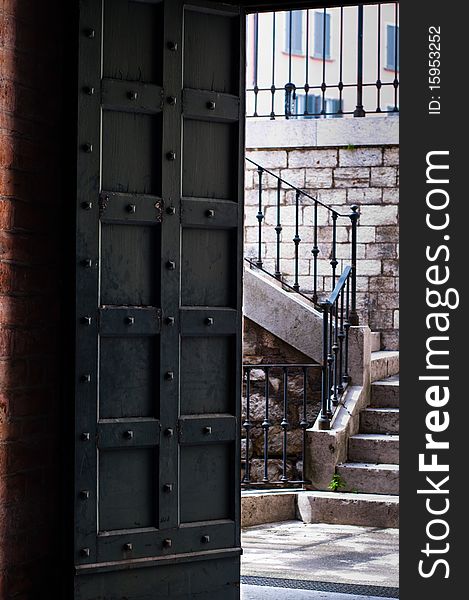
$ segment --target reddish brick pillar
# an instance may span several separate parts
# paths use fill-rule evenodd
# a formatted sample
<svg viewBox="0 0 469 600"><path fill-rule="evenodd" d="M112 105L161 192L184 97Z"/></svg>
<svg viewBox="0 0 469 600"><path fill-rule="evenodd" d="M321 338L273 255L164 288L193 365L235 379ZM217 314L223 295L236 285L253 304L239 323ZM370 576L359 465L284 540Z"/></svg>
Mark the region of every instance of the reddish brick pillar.
<svg viewBox="0 0 469 600"><path fill-rule="evenodd" d="M49 598L59 598L54 574L60 553L57 542L60 523L58 518L59 476L59 335L59 275L60 239L57 225L61 199L59 192L60 76L60 29L53 2L39 2L35 0L0 0L0 598L9 600L39 598L45 582Z"/></svg>

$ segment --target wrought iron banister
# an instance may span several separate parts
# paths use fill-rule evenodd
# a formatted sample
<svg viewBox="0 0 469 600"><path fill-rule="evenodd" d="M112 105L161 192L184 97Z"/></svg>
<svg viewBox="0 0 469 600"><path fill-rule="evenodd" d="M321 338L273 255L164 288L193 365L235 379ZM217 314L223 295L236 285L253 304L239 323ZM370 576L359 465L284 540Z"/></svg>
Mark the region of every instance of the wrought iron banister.
<svg viewBox="0 0 469 600"><path fill-rule="evenodd" d="M246 257L251 264L279 280L294 291L307 297L320 308L321 302L320 295L325 296L336 286L338 261L338 226L346 226L350 227L350 242L341 244L342 251L348 243L348 258L351 268L350 324L358 325L356 301L357 230L359 218L358 206L352 205L348 214L332 208L307 192L290 183L272 171L262 166L247 156L246 161L255 167L257 174L257 206L256 221L257 237L254 254ZM294 215L289 224L293 229L293 237L288 240L284 235L285 223L283 219L283 212L288 206L282 202L282 190L291 190L294 194ZM264 199L266 188L266 175L275 180L276 199L275 206L269 207L270 214L275 213L274 223L266 222L266 209ZM300 255L303 241L302 236L312 238L311 255L311 267L306 274L301 271ZM322 255L319 240L319 231L326 227L330 232L330 252L328 257ZM285 273L283 266L285 262L284 251L288 243L294 246L289 250L293 260L293 267L290 273ZM265 253L265 235L270 232L275 231L275 242L273 252L269 255ZM300 211L307 207L312 209L306 223L300 219ZM320 264L324 260L329 263L329 273L325 273ZM299 278L308 281L308 286L304 290ZM331 286L327 288L327 276L330 276ZM265 268L269 260L272 268ZM288 276L293 278L292 282L288 282ZM326 219L329 225L322 224ZM252 225L246 221L246 227ZM342 259L347 260L342 254Z"/></svg>
<svg viewBox="0 0 469 600"><path fill-rule="evenodd" d="M348 265L344 270L328 299L322 303L323 317L323 353L322 376L321 411L319 422L320 429L329 429L332 417L335 409L350 380L348 369L349 347L349 336L351 308L350 298L351 294L350 284L354 270Z"/></svg>
<svg viewBox="0 0 469 600"><path fill-rule="evenodd" d="M356 292L357 230L359 218L358 206L350 206L351 212L346 214L328 206L307 192L291 184L272 171L247 158L257 171L258 183L255 198L255 221L252 225L255 232L254 256L246 256L245 260L253 267L282 282L284 287L309 299L323 313L323 348L321 364L247 364L243 366L244 382L243 426L244 432L243 486L263 485L268 486L302 485L308 483L306 479L308 457L306 451L307 430L314 422L311 411L315 407L320 407L318 423L321 429L328 429L334 412L349 382L348 365L349 330L351 325L357 325ZM313 246L306 250L312 254L312 273L308 268L309 291L300 287L300 252L307 243L301 239L305 228L309 228L306 237ZM298 403L298 398L292 398L291 380L299 377L298 371L302 377L302 392L300 416L292 417L291 407ZM340 260L348 261L339 277L338 227L347 225L348 252L340 254ZM293 268L290 283L284 276L284 247L293 244ZM267 214L263 195L269 188L268 178L274 178L275 203L267 208L271 211ZM308 392L308 375L316 372L318 388L318 398L316 404ZM328 256L321 257L320 227L325 228L330 240ZM289 240L284 237L285 225L282 211L290 206L289 225L293 237ZM290 190L294 193L293 206L282 202L282 190ZM264 235L269 237L274 256L264 253ZM328 264L329 273L327 277L319 269L319 261L325 259ZM306 222L300 222L300 211L309 207L310 214ZM271 389L273 376L277 378L277 405ZM325 212L327 219L320 220L319 210ZM260 391L259 378L255 379L254 373L262 373ZM301 435L301 449L298 448L298 435ZM299 385L297 380L294 388L298 391ZM272 444L276 450L272 456Z"/></svg>
<svg viewBox="0 0 469 600"><path fill-rule="evenodd" d="M346 266L337 283L334 289L328 298L327 303L331 305L335 303L344 285L352 270L351 266Z"/></svg>
<svg viewBox="0 0 469 600"><path fill-rule="evenodd" d="M350 315L350 284L352 273L352 266L347 266L339 278L335 287L327 300L322 303L323 317L323 355L322 364L265 363L243 365L244 397L243 409L244 449L243 465L244 471L242 482L244 487L254 486L299 485L307 484L307 429L314 424L310 408L315 405L308 393L308 373L315 371L321 380L320 409L318 423L320 429L330 429L332 417L350 381L348 370ZM299 399L293 397L293 392L290 388L290 381L296 371L302 378L301 406L293 419L291 409ZM289 436L296 433L301 435L301 449L289 443ZM277 380L277 399L271 391L274 376ZM272 441L277 446L277 453L273 455L270 451ZM271 473L270 466L276 467L277 478ZM278 446L281 445L281 459L278 458ZM254 461L258 464L254 474L252 466ZM297 460L296 466L290 464L292 458ZM256 398L257 408L253 409L254 398ZM298 382L292 387L298 391ZM262 457L258 454L262 445ZM252 451L254 444L258 453ZM278 416L272 419L273 412ZM257 383L258 389L252 390ZM260 410L259 402L264 405Z"/></svg>

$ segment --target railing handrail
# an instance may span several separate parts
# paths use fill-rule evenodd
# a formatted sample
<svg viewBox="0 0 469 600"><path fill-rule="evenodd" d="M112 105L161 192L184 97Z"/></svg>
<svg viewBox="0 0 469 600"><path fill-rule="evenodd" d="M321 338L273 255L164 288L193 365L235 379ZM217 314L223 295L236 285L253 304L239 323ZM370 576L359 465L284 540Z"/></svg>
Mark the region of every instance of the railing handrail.
<svg viewBox="0 0 469 600"><path fill-rule="evenodd" d="M348 278L353 268L349 265L347 265L341 275L334 289L327 300L323 303L330 306L335 303L340 293L345 286Z"/></svg>
<svg viewBox="0 0 469 600"><path fill-rule="evenodd" d="M344 214L337 211L333 209L316 198L299 188L288 182L268 169L259 164L253 160L246 156L245 159L256 166L264 172L275 178L283 183L287 186L304 196L310 199L330 212L340 217L349 217L349 215Z"/></svg>

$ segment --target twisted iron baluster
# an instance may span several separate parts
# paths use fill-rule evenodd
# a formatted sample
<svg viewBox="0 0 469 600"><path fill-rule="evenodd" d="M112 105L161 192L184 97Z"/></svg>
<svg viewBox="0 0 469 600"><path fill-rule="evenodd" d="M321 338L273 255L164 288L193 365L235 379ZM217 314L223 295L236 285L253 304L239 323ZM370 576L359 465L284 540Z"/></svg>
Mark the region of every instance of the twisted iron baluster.
<svg viewBox="0 0 469 600"><path fill-rule="evenodd" d="M276 266L275 276L278 280L281 278L280 263L281 231L282 233L281 218L281 182L278 178L277 185L277 224L275 228L277 240L276 251Z"/></svg>
<svg viewBox="0 0 469 600"><path fill-rule="evenodd" d="M304 115L307 116L309 115L308 100L310 87L309 84L309 21L310 17L309 10L308 8L306 11L306 42L305 65L305 83L304 87L305 93L305 100Z"/></svg>
<svg viewBox="0 0 469 600"><path fill-rule="evenodd" d="M262 185L262 181L263 169L259 166L257 170L258 174L258 212L256 216L258 223L258 257L256 263L257 267L262 267L263 263L262 258L262 224L264 217L262 209L262 192L263 194Z"/></svg>
<svg viewBox="0 0 469 600"><path fill-rule="evenodd" d="M359 320L356 308L356 278L357 256L357 230L359 217L358 206L354 205L351 208L352 212L349 216L352 225L351 230L351 300L351 309L348 315L348 319L351 325L359 325Z"/></svg>
<svg viewBox="0 0 469 600"><path fill-rule="evenodd" d="M276 13L274 12L272 13L273 19L273 27L272 50L272 73L271 96L271 108L270 119L273 120L275 119L275 95L276 91L275 80L275 67L276 45Z"/></svg>
<svg viewBox="0 0 469 600"><path fill-rule="evenodd" d="M345 288L343 287L341 291L340 298L340 323L338 336L339 344L339 368L338 385L337 390L339 395L343 394L344 388L344 363L343 358L345 334L344 325L344 296Z"/></svg>
<svg viewBox="0 0 469 600"><path fill-rule="evenodd" d="M356 108L354 112L354 117L365 117L365 113L363 103L363 32L364 12L363 5L358 5L357 8L358 13L357 16L358 21L357 30L357 101Z"/></svg>
<svg viewBox="0 0 469 600"><path fill-rule="evenodd" d="M381 112L381 96L382 82L380 77L381 73L381 4L378 4L377 13L377 47L377 78L376 82L377 94L377 105L376 112L379 113Z"/></svg>
<svg viewBox="0 0 469 600"><path fill-rule="evenodd" d="M292 23L293 19L292 15L292 11L289 11L289 57L288 61L289 69L289 82L285 84L285 116L288 120L292 114L292 100L294 97L296 87L292 82Z"/></svg>
<svg viewBox="0 0 469 600"><path fill-rule="evenodd" d="M328 385L328 416L330 420L333 415L332 409L334 384L334 363L333 340L333 320L334 306L331 304L329 312L329 330L328 353L328 359L327 357L328 365L329 378Z"/></svg>
<svg viewBox="0 0 469 600"><path fill-rule="evenodd" d="M337 299L333 306L334 318L334 330L332 350L333 356L333 389L332 404L337 406L338 402L338 354L339 350L338 337L338 301Z"/></svg>
<svg viewBox="0 0 469 600"><path fill-rule="evenodd" d="M331 291L334 289L336 281L336 270L338 263L336 254L337 250L337 225L338 213L332 211L333 231L332 248L330 266L331 264L332 276L332 280Z"/></svg>
<svg viewBox="0 0 469 600"><path fill-rule="evenodd" d="M340 40L339 63L339 81L338 85L339 95L339 106L338 115L343 113L342 105L343 107L343 91L344 87L343 80L343 44L344 24L344 20L343 5L340 8Z"/></svg>
<svg viewBox="0 0 469 600"><path fill-rule="evenodd" d="M321 86L322 98L322 104L321 115L326 116L326 102L325 95L327 87L326 82L326 32L327 10L328 9L324 8L323 17L323 45L322 68L322 82Z"/></svg>
<svg viewBox="0 0 469 600"><path fill-rule="evenodd" d="M328 357L328 339L329 305L328 301L322 304L323 316L322 365L322 375L321 398L321 411L319 419L319 429L330 429L330 420L328 408L329 388Z"/></svg>
<svg viewBox="0 0 469 600"><path fill-rule="evenodd" d="M345 333L345 356L344 373L343 380L346 385L350 380L348 371L349 363L349 330L351 325L350 322L350 287L349 283L351 278L348 278L346 285L346 298L345 321L344 325Z"/></svg>
<svg viewBox="0 0 469 600"><path fill-rule="evenodd" d="M250 431L252 427L252 424L250 420L250 384L251 368L247 368L246 371L247 378L246 385L246 418L243 424L243 426L246 431L246 448L245 467L245 471L243 479L243 483L250 484L250 460L249 456L250 448Z"/></svg>
<svg viewBox="0 0 469 600"><path fill-rule="evenodd" d="M305 481L305 466L306 446L306 442L307 436L306 431L308 427L307 414L307 367L303 367L303 407L302 418L299 425L302 430L302 474L301 478L303 484Z"/></svg>
<svg viewBox="0 0 469 600"><path fill-rule="evenodd" d="M299 199L301 194L300 190L296 190L296 199L295 208L296 206L295 215L295 235L293 239L295 246L295 256L294 260L295 270L295 280L293 285L293 289L298 292L300 288L299 283L299 244L301 240L299 236Z"/></svg>
<svg viewBox="0 0 469 600"><path fill-rule="evenodd" d="M287 432L289 424L288 421L288 367L283 367L283 418L281 422L281 426L283 430L283 446L282 475L280 479L283 483L284 482L288 481L287 470Z"/></svg>
<svg viewBox="0 0 469 600"><path fill-rule="evenodd" d="M265 377L265 417L262 426L264 433L264 473L263 482L266 483L269 481L268 472L268 455L269 443L268 439L269 431L271 424L269 420L269 367L264 367Z"/></svg>
<svg viewBox="0 0 469 600"><path fill-rule="evenodd" d="M312 252L313 256L313 295L312 300L316 305L318 301L317 286L318 288L318 256L319 252L318 243L318 203L315 199L314 208L314 224L313 235L314 235Z"/></svg>
<svg viewBox="0 0 469 600"><path fill-rule="evenodd" d="M258 80L258 68L259 64L258 60L259 44L259 14L255 12L254 17L254 89L254 117L258 116L258 95L259 91Z"/></svg>

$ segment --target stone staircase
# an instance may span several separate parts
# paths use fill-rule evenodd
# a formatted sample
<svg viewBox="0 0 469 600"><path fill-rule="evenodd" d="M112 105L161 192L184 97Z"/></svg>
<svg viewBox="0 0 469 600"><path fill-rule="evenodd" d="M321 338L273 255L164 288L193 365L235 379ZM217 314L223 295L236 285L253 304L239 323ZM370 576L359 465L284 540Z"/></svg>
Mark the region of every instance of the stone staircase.
<svg viewBox="0 0 469 600"><path fill-rule="evenodd" d="M304 522L381 527L399 527L399 352L373 351L371 357L371 397L369 406L361 410L359 432L349 437L347 461L337 465L336 471L345 487L335 492L305 492L298 495L297 506L299 516Z"/></svg>
<svg viewBox="0 0 469 600"><path fill-rule="evenodd" d="M397 374L384 380L373 382L371 388L371 405L360 412L360 431L349 438L348 455L348 461L337 466L337 473L343 481L345 485L344 491L364 493L398 495L399 491L399 379Z"/></svg>

